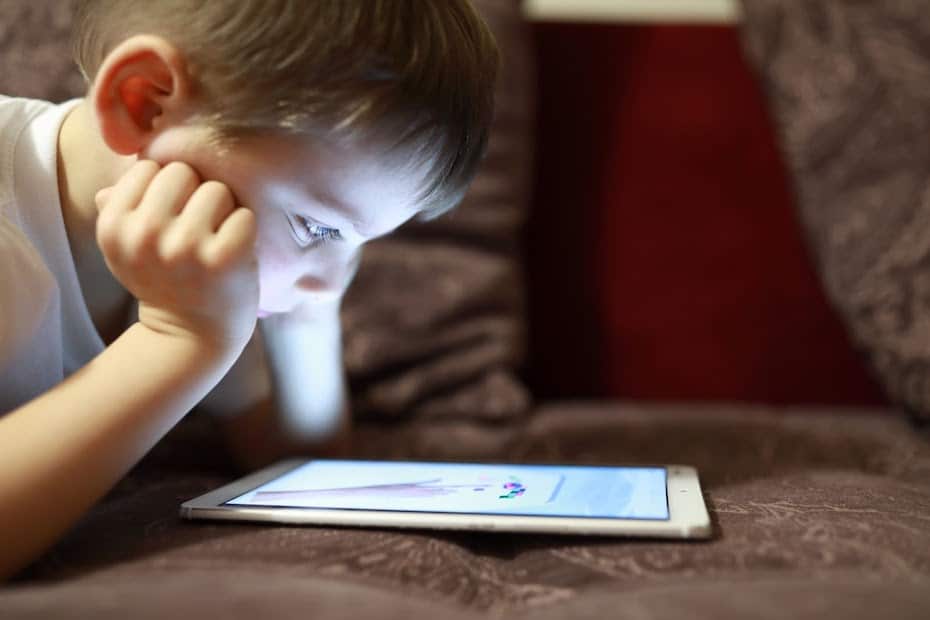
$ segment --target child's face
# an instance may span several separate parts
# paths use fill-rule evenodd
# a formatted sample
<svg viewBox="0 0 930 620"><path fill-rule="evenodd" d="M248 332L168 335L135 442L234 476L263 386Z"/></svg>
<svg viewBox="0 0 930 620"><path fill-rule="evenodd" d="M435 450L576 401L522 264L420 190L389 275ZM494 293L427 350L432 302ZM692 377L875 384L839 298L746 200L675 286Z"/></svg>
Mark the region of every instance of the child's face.
<svg viewBox="0 0 930 620"><path fill-rule="evenodd" d="M421 186L422 175L361 148L335 147L281 136L243 139L221 153L209 144L202 129L182 127L165 131L140 155L164 164L174 160L184 161L195 168L205 180L221 181L231 189L239 202L254 211L258 225L257 254L260 282L259 316L286 313L308 304L339 300L357 269L361 244L392 231L417 213L416 197Z"/></svg>

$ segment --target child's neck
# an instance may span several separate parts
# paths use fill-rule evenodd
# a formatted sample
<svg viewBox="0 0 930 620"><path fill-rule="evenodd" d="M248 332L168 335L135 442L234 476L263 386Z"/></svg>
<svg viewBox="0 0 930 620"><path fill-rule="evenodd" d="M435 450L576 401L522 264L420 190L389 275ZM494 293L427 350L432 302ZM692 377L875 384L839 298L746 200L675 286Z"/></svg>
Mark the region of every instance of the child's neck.
<svg viewBox="0 0 930 620"><path fill-rule="evenodd" d="M114 185L123 172L137 159L133 156L121 156L108 148L96 127L88 104L82 101L66 118L59 133L58 144L58 186L63 219L85 301L101 336L108 342L122 330L128 294L108 270L96 242L95 230L97 211L94 199L98 190Z"/></svg>

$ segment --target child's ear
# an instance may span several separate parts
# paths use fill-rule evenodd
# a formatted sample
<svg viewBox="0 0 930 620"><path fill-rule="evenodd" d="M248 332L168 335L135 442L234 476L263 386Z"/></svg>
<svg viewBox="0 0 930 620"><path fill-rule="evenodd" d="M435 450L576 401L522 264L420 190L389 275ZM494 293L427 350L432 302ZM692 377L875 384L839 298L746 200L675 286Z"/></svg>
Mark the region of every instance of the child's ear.
<svg viewBox="0 0 930 620"><path fill-rule="evenodd" d="M157 36L139 35L127 39L108 54L98 71L91 89L89 99L104 140L113 151L123 155L138 154L165 127L178 123L189 111L189 78L182 55L172 44Z"/></svg>

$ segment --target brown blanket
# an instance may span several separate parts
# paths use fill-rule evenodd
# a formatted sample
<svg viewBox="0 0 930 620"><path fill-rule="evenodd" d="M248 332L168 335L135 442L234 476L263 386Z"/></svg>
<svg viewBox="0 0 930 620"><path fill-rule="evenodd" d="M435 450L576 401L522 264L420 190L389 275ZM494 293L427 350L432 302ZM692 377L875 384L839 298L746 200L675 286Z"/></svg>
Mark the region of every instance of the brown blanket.
<svg viewBox="0 0 930 620"><path fill-rule="evenodd" d="M7 618L93 617L98 618L161 617L202 612L226 618L304 618L391 618L423 613L427 617L562 617L821 618L926 617L930 598L930 442L891 411L772 410L746 406L685 406L649 407L605 403L551 405L539 411L520 440L497 458L519 461L624 462L685 462L699 467L716 533L710 542L660 542L571 537L295 527L181 522L177 515L179 503L232 479L206 420L188 419L100 506L16 584L0 590L0 616ZM386 451L379 429L362 429L361 456L378 456ZM391 449L397 457L405 454L399 440Z"/></svg>

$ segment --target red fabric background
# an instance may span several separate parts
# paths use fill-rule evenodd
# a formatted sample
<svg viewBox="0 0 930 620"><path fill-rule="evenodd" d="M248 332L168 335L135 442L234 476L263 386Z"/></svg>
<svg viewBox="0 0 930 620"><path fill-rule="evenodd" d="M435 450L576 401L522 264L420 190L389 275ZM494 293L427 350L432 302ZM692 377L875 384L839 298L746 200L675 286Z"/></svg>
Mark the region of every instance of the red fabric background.
<svg viewBox="0 0 930 620"><path fill-rule="evenodd" d="M759 87L741 55L737 32L730 27L577 25L537 24L540 94L536 193L529 225L530 383L540 397L614 397L644 399L730 399L783 403L877 404L885 401L849 344L840 322L821 292L792 207L792 197Z"/></svg>

